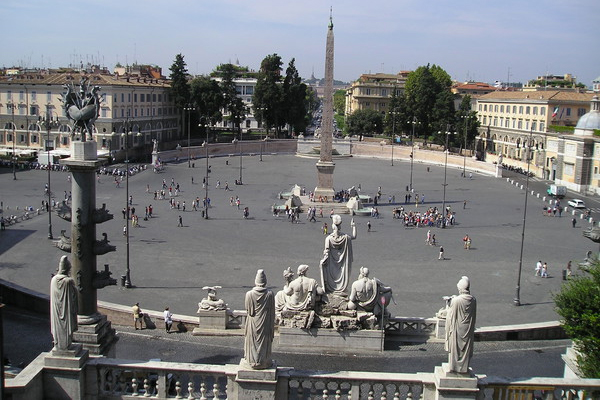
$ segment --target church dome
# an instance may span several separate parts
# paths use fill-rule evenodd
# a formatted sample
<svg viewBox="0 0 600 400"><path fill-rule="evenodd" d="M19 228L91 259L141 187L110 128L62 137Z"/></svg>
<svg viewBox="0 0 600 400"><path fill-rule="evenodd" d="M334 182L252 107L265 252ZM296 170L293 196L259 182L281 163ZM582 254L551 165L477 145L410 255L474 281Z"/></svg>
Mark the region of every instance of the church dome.
<svg viewBox="0 0 600 400"><path fill-rule="evenodd" d="M600 130L600 101L595 94L591 102L591 110L579 119L577 124L576 129L592 130L596 129Z"/></svg>

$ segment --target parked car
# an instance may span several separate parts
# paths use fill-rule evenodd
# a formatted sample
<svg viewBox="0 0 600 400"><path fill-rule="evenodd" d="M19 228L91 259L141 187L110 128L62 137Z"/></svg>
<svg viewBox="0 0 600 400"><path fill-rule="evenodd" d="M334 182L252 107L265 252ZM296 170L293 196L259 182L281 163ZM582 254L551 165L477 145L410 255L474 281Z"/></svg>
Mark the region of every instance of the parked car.
<svg viewBox="0 0 600 400"><path fill-rule="evenodd" d="M568 201L568 205L574 208L580 208L578 209L585 208L586 208L584 201L580 199L573 199Z"/></svg>

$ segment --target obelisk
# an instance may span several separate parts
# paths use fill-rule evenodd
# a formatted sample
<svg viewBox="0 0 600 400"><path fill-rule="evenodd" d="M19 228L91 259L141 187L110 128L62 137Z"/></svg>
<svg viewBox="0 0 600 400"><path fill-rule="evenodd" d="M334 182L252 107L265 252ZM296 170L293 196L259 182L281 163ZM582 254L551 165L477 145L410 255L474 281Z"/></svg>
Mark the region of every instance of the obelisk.
<svg viewBox="0 0 600 400"><path fill-rule="evenodd" d="M323 105L323 121L321 129L321 135L320 158L316 165L318 174L318 183L314 193L315 198L323 197L321 198L333 199L334 194L333 183L333 173L335 166L332 160L333 122L333 78L334 56L334 41L332 15L330 10L330 20L327 33L325 67L325 83Z"/></svg>

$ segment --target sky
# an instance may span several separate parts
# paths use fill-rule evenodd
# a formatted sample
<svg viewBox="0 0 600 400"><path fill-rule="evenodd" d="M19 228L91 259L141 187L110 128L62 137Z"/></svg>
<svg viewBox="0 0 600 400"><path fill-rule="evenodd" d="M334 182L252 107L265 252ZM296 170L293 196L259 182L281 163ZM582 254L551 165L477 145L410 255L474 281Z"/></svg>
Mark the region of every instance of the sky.
<svg viewBox="0 0 600 400"><path fill-rule="evenodd" d="M105 66L112 70L116 63L129 64L135 63L159 65L166 77L177 53L182 53L190 74L206 74L222 63L238 63L257 71L264 56L276 53L281 56L284 69L293 57L302 78L324 77L326 35L331 6L333 12L335 43L334 79L349 82L356 80L364 73L396 73L402 70L413 70L422 65L438 64L455 80L524 82L546 74L562 75L569 72L588 87L600 74L600 60L598 24L600 1L596 0L451 0L331 0L327 2L320 0L176 0L164 1L102 0L1 0L0 6L1 25L4 33L0 48L0 67L54 68L88 62Z"/></svg>

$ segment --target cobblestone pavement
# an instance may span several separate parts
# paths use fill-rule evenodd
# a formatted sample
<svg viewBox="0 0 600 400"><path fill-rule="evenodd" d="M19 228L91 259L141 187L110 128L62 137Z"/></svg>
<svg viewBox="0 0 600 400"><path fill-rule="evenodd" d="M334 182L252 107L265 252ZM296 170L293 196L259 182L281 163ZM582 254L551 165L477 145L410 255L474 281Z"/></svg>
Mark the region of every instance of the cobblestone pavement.
<svg viewBox="0 0 600 400"><path fill-rule="evenodd" d="M562 285L561 271L569 260L581 261L588 250L596 250L597 246L580 234L586 223L582 220L574 230L570 225L570 218L548 218L541 214L541 199L533 198L529 200L520 294L522 307L513 307L515 293L523 217L523 191L501 179L475 174L472 180L460 177L462 171L448 168L446 202L456 213L457 224L447 229L432 229L439 244L444 246L446 260L438 260L438 249L425 244L427 228L406 228L390 215L392 208L403 203L410 170L408 162L397 161L392 167L387 160L354 158L336 160L334 183L336 190L360 185L363 193L374 195L380 185L383 193L379 206L381 219L355 216L359 236L354 242L354 278L360 265L368 266L373 275L393 288L397 305L391 305L392 315L430 317L443 305L442 296L456 293L456 283L463 274L471 278L473 294L478 298L478 327L557 320L551 297ZM315 159L282 156L244 157L242 186L232 184L239 176L238 159L212 158L209 193L211 199L210 220L202 219L200 211L191 211L192 199L205 196L202 183L204 168L188 168L186 163L168 166L165 172L156 174L148 170L131 177L129 187L136 213L140 215L140 228L131 228L130 261L133 290L114 286L97 291L99 299L128 305L139 301L143 309L162 310L167 304L175 314L195 315L197 304L205 294L200 288L205 285L223 285L219 293L232 309L242 309L244 292L251 288L257 268L265 269L271 287L276 290L283 285L282 270L305 263L311 266L308 276L318 277L318 264L323 248L322 222L328 222L328 209L317 223L307 222L303 214L298 224L290 224L285 217L273 217L270 211L272 203L283 204L276 196L296 183L311 190L316 181ZM47 213L10 227L0 234L0 278L48 294L50 274L55 271L61 253L47 238L48 226ZM98 267L108 263L116 278L124 273L126 262L121 210L125 205L125 184L116 187L111 176L101 176L97 189L97 205L107 204L115 219L97 227L97 237L104 231L117 251L98 258ZM15 182L9 169L0 169L0 198L8 215L17 207L41 205L47 171L19 171ZM405 205L406 209L419 210L442 205L444 166L414 163L414 184L415 192L425 196L425 204ZM180 184L181 191L176 200L186 204L186 210L170 209L167 200L154 200L153 191L160 189L163 180ZM52 172L52 190L58 200L70 189L66 172ZM550 279L533 277L534 263L540 259L548 262ZM54 237L70 226L53 214L52 220ZM143 222L144 207L152 203L155 217ZM467 233L472 239L472 250L463 250L462 238ZM240 196L241 209L230 205L231 196ZM350 215L343 217L342 230L349 231ZM241 208L250 208L250 219L244 220ZM185 227L176 227L179 214ZM372 222L372 232L367 232L366 222ZM220 189L216 189L216 180L221 180ZM396 204L387 202L394 195ZM224 190L226 180L231 190Z"/></svg>
<svg viewBox="0 0 600 400"><path fill-rule="evenodd" d="M277 345L277 336L273 351L273 357L279 365L303 369L335 371L339 370L397 372L409 373L429 372L446 360L447 356L442 343L401 343L387 340L384 353L378 352L346 354L326 353L316 353L304 348L283 349ZM238 364L243 354L243 336L193 336L190 332L168 333L161 329L150 329L136 330L130 326L115 326L119 339L116 345L116 359L160 359L164 361L196 363L227 364ZM563 374L563 366L560 357L570 343L567 339L550 341L476 342L472 366L477 374L518 377L532 376L559 377ZM14 366L27 364L41 352L51 350L51 339L48 317L7 306L4 311L5 353Z"/></svg>

